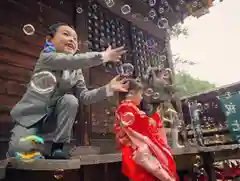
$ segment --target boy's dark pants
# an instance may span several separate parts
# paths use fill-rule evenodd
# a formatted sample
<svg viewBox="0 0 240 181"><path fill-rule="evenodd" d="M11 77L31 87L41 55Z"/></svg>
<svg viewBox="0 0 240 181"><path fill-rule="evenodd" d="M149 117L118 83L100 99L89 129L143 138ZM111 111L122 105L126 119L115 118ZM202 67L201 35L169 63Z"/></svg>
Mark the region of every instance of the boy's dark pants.
<svg viewBox="0 0 240 181"><path fill-rule="evenodd" d="M41 131L50 122L55 122L56 127L53 140L53 143L69 143L70 141L72 128L73 126L78 109L79 103L78 105L78 100L74 95L68 94L66 94L58 100L53 112L52 115L43 120L41 120L37 123L33 125L30 127L25 127L17 123L15 125L11 132L12 132L12 135L9 143L8 154L10 156L14 156L16 151L17 152L27 152L33 147L31 141L21 142L20 143L20 138L21 138L32 135L37 135L41 134ZM56 119L50 119L54 117Z"/></svg>

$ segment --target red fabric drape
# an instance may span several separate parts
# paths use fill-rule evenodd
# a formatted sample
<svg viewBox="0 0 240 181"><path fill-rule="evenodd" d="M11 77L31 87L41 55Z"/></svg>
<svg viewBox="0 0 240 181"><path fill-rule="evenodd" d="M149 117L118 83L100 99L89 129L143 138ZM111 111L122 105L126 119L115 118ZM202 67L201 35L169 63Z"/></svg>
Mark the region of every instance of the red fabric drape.
<svg viewBox="0 0 240 181"><path fill-rule="evenodd" d="M170 175L173 175L178 181L178 177L176 173L176 167L175 162L171 154L170 148L167 144L166 136L165 138L159 134L159 130L163 129L163 124L158 113L155 113L151 118L147 116L144 112L140 111L131 101L123 101L119 106L116 111L116 115L115 126L114 126L116 134L116 140L119 144L119 146L122 150L122 171L127 177L133 181L156 181L157 179L149 173L143 168L135 163L132 159L133 154L134 150L131 145L131 142L127 138L127 136L121 128L123 126L128 127L141 134L148 137L161 151L163 154L163 158L159 156L157 158L166 169ZM124 121L124 125L122 124Z"/></svg>

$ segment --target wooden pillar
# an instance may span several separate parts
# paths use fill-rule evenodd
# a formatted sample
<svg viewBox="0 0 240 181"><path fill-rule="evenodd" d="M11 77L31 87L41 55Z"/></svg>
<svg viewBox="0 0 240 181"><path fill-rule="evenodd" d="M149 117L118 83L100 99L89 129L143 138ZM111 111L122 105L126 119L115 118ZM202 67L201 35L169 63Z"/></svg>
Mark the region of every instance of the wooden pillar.
<svg viewBox="0 0 240 181"><path fill-rule="evenodd" d="M167 32L170 31L170 30L167 31L166 30L166 49L167 53L166 51L167 61L169 62L167 62L169 67L172 71L173 76L172 77L172 83L175 84L175 73L174 66L172 58L173 57L172 54L171 46L170 41L171 36L169 32ZM178 110L176 110L180 113L181 119L183 119L183 115L182 110L181 102L179 98L180 97L175 96L176 105Z"/></svg>
<svg viewBox="0 0 240 181"><path fill-rule="evenodd" d="M88 29L87 25L88 21L87 16L87 5L88 7L87 1L77 0L76 0L75 13L75 28L78 35L79 45L79 52L83 53L88 51L87 42L86 44L88 37ZM89 123L90 111L89 106L84 106L80 104L79 112L78 114L77 121L78 121L75 125L75 136L77 139L78 144L85 145L89 145L88 131ZM83 72L85 80L87 87L89 84L90 74L89 69L84 69ZM82 12L81 13L80 8L82 8Z"/></svg>
<svg viewBox="0 0 240 181"><path fill-rule="evenodd" d="M203 162L203 166L208 176L208 180L211 181L216 181L217 179L216 180L216 175L215 171L213 167L214 159L213 153L211 152L202 152L201 155Z"/></svg>
<svg viewBox="0 0 240 181"><path fill-rule="evenodd" d="M166 53L168 66L172 71L173 76L172 77L172 83L175 84L175 73L174 66L172 58L172 53L170 41L171 36L169 32L167 32L171 30L167 30L165 34L166 38L165 38ZM180 119L183 120L183 116L181 102L179 98L180 97L175 96L174 99L174 100L176 103L177 108L177 112L181 113L180 114Z"/></svg>

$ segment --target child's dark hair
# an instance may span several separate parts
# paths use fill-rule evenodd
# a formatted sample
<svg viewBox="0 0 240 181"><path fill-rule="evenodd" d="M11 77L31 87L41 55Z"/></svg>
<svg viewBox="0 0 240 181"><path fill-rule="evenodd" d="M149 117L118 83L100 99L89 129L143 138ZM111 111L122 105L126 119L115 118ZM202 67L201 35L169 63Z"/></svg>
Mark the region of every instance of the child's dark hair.
<svg viewBox="0 0 240 181"><path fill-rule="evenodd" d="M126 97L129 92L130 91L139 92L137 91L143 90L143 86L141 82L142 81L140 81L136 79L131 79L133 78L127 80L127 81L129 84L128 92L119 92L119 98L118 96L119 104L122 100L126 99Z"/></svg>
<svg viewBox="0 0 240 181"><path fill-rule="evenodd" d="M49 27L47 31L47 35L53 37L54 37L54 36L56 33L59 27L64 26L68 26L72 28L74 27L69 24L61 22L57 22L59 23L56 23L50 26Z"/></svg>

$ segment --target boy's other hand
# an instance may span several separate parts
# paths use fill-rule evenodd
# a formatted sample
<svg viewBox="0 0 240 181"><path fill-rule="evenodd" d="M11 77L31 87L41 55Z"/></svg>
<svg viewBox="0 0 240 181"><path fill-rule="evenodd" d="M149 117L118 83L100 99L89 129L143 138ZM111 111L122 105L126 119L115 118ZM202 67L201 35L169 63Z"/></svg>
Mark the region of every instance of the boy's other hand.
<svg viewBox="0 0 240 181"><path fill-rule="evenodd" d="M110 81L109 85L111 90L111 91L116 92L128 92L129 83L127 82L125 78L123 79L120 78L120 75L119 75L115 77Z"/></svg>
<svg viewBox="0 0 240 181"><path fill-rule="evenodd" d="M119 62L121 58L122 55L128 51L124 50L124 47L123 46L116 48L112 49L112 47L110 46L105 50L107 51L102 52L103 57L103 61L106 62Z"/></svg>

